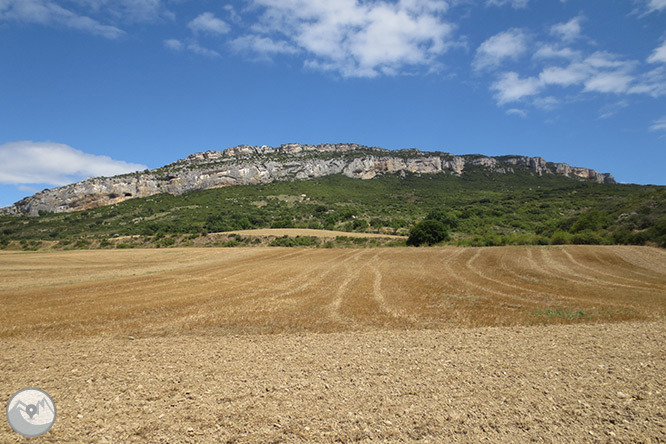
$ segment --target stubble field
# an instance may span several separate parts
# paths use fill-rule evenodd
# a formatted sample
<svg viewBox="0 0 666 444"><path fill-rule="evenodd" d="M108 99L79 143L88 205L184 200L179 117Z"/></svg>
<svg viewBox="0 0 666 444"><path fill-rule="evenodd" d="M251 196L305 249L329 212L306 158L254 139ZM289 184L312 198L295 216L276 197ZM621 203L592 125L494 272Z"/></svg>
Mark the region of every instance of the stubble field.
<svg viewBox="0 0 666 444"><path fill-rule="evenodd" d="M666 440L665 374L666 366L666 251L640 247L567 246L563 247L324 249L246 248L0 253L0 393L6 401L18 389L34 385L52 393L58 408L58 420L43 442L453 442L503 441L588 442L662 442ZM0 434L2 442L21 442L4 421Z"/></svg>

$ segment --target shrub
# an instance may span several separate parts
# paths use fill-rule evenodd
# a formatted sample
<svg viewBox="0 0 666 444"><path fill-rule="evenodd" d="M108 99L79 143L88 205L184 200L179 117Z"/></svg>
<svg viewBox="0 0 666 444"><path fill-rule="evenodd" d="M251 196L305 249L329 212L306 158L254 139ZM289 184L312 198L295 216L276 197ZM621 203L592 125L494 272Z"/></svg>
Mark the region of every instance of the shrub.
<svg viewBox="0 0 666 444"><path fill-rule="evenodd" d="M437 220L450 229L457 227L459 223L457 218L450 214L445 213L443 210L435 209L436 210L431 210L425 218L425 220Z"/></svg>
<svg viewBox="0 0 666 444"><path fill-rule="evenodd" d="M436 220L425 220L415 225L410 231L407 241L407 245L413 246L428 245L433 245L445 241L449 239L449 235L445 225Z"/></svg>
<svg viewBox="0 0 666 444"><path fill-rule="evenodd" d="M551 237L550 241L551 245L563 245L571 243L571 235L563 231L556 231Z"/></svg>

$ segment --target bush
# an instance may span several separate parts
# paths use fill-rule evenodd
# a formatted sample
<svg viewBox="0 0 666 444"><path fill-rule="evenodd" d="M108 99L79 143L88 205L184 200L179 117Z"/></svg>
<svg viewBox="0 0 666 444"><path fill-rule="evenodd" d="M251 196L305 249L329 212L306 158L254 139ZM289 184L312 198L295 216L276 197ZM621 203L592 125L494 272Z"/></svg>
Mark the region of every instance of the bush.
<svg viewBox="0 0 666 444"><path fill-rule="evenodd" d="M556 231L551 237L550 241L551 245L561 245L570 244L571 242L571 235L563 231Z"/></svg>
<svg viewBox="0 0 666 444"><path fill-rule="evenodd" d="M600 245L605 243L603 238L598 234L588 230L587 230L574 234L572 238L572 244L591 245Z"/></svg>
<svg viewBox="0 0 666 444"><path fill-rule="evenodd" d="M415 225L410 231L407 241L407 245L413 246L428 245L432 245L449 240L449 235L445 225L436 220L425 220Z"/></svg>
<svg viewBox="0 0 666 444"><path fill-rule="evenodd" d="M456 228L459 224L458 220L455 216L446 213L442 210L436 209L435 210L431 210L425 218L425 220L435 220L440 222L444 225L450 229Z"/></svg>

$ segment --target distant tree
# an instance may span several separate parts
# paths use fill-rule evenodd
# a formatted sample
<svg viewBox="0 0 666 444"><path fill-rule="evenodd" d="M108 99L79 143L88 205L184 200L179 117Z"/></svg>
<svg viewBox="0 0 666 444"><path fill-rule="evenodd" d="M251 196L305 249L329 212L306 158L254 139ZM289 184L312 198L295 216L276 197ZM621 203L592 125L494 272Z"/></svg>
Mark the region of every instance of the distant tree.
<svg viewBox="0 0 666 444"><path fill-rule="evenodd" d="M570 229L570 233L576 233L584 231L598 231L606 225L608 221L608 216L598 210L591 210L578 217L578 218L573 224Z"/></svg>
<svg viewBox="0 0 666 444"><path fill-rule="evenodd" d="M458 219L454 216L440 209L434 209L429 212L425 218L425 220L435 220L440 222L444 225L450 229L456 228L458 225Z"/></svg>
<svg viewBox="0 0 666 444"><path fill-rule="evenodd" d="M428 245L433 245L448 240L449 236L446 226L442 223L436 220L424 220L424 221L417 223L410 231L407 241L407 245L413 246Z"/></svg>

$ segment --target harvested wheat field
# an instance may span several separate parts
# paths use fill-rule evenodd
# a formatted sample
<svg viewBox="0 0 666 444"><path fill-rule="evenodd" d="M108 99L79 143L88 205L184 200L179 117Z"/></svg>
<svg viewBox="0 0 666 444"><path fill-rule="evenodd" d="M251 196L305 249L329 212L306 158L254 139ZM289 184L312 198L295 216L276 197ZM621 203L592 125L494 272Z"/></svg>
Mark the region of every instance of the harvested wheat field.
<svg viewBox="0 0 666 444"><path fill-rule="evenodd" d="M0 394L5 403L15 391L28 386L43 388L53 396L59 415L52 430L34 442L497 442L666 442L666 348L666 251L652 248L569 246L561 247L326 249L239 248L0 253ZM23 442L2 420L0 442Z"/></svg>

